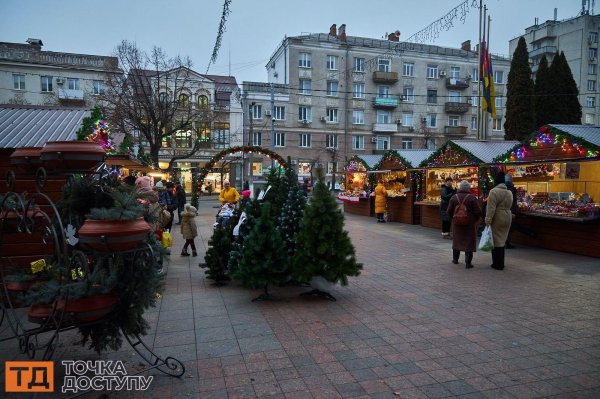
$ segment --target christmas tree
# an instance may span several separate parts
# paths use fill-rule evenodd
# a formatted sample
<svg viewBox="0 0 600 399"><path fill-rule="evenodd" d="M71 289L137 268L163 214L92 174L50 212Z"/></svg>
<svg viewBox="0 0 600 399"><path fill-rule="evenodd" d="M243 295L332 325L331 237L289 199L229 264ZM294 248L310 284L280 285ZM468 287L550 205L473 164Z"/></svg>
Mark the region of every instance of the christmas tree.
<svg viewBox="0 0 600 399"><path fill-rule="evenodd" d="M219 224L215 229L208 243L209 247L205 255L205 262L198 265L202 268L206 268L205 274L211 279L215 280L215 285L221 285L228 279L227 266L232 244L230 237L231 230L230 225L223 227Z"/></svg>
<svg viewBox="0 0 600 399"><path fill-rule="evenodd" d="M243 211L246 220L240 225L239 231L237 236L234 236L231 248L231 250L228 262L228 268L230 276L234 276L238 268L239 261L243 251L244 244L256 222L256 220L260 215L260 203L257 201L249 201L244 208L240 210L240 214L236 219L235 225L237 225Z"/></svg>
<svg viewBox="0 0 600 399"><path fill-rule="evenodd" d="M292 259L295 252L295 239L297 234L300 230L300 224L306 205L306 198L303 192L298 185L298 179L296 174L292 169L288 167L285 174L284 183L280 186L285 187L286 191L281 193L282 201L282 207L279 219L279 228L287 250L288 256ZM292 163L288 161L288 166Z"/></svg>
<svg viewBox="0 0 600 399"><path fill-rule="evenodd" d="M244 244L241 256L239 260L238 268L233 277L240 280L243 286L251 288L264 287L264 293L253 300L266 299L273 299L267 290L269 286L281 284L289 280L289 271L287 265L287 259L283 241L271 217L271 204L265 202L261 208L260 216L257 220Z"/></svg>
<svg viewBox="0 0 600 399"><path fill-rule="evenodd" d="M293 276L299 282L310 282L314 277L319 276L332 283L348 284L347 276L358 276L362 267L356 260L354 247L347 233L344 229L344 217L338 206L335 199L324 183L323 170L318 168L318 182L314 187L312 197L305 209L299 232L296 237L296 247Z"/></svg>

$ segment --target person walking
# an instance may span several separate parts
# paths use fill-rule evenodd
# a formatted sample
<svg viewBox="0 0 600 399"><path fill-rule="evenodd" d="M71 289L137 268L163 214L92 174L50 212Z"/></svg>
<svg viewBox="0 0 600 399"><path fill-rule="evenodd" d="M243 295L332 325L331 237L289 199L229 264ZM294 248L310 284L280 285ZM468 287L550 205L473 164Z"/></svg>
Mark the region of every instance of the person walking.
<svg viewBox="0 0 600 399"><path fill-rule="evenodd" d="M507 189L504 172L498 172L494 179L495 187L491 189L488 197L485 221L486 226L491 226L493 237L494 250L492 249L492 263L491 267L497 270L503 270L505 265L505 246L512 221L512 215L511 208L513 201L513 194Z"/></svg>
<svg viewBox="0 0 600 399"><path fill-rule="evenodd" d="M189 204L186 204L184 210L181 214L182 219L181 226L181 231L182 237L186 240L182 250L181 256L190 256L187 250L188 246L191 246L192 252L192 256L195 257L197 256L196 246L194 240L197 235L197 227L194 219L196 215L197 209Z"/></svg>
<svg viewBox="0 0 600 399"><path fill-rule="evenodd" d="M177 201L174 191L175 187L174 183L168 181L165 186L166 186L165 193L167 199L166 204L167 202L166 209L170 213L171 217L171 221L165 229L170 231L172 227L174 220L175 212L178 208Z"/></svg>
<svg viewBox="0 0 600 399"><path fill-rule="evenodd" d="M175 184L175 194L177 205L178 220L177 224L181 224L182 221L181 216L182 213L186 204L186 194L185 190L181 184L181 183L178 179Z"/></svg>
<svg viewBox="0 0 600 399"><path fill-rule="evenodd" d="M447 177L444 184L440 188L441 201L440 206L440 211L442 222L442 238L450 238L451 219L448 215L447 211L449 202L451 198L456 192L453 186L453 180L451 177Z"/></svg>
<svg viewBox="0 0 600 399"><path fill-rule="evenodd" d="M374 191L375 199L375 211L378 223L385 223L384 214L386 210L387 200L387 192L384 185L382 181L380 180L377 185Z"/></svg>
<svg viewBox="0 0 600 399"><path fill-rule="evenodd" d="M464 180L459 183L459 188L456 194L450 198L447 211L450 218L453 219L452 229L453 233L452 237L452 241L453 256L452 263L458 264L461 250L465 252L465 263L467 269L473 268L472 261L474 252L476 252L477 242L476 226L481 215L481 210L477 198L471 192L471 187L468 181ZM468 214L468 221L464 224L460 224L454 218L456 212L459 204L465 204Z"/></svg>
<svg viewBox="0 0 600 399"><path fill-rule="evenodd" d="M223 204L227 203L232 204L236 204L240 200L240 196L236 189L230 185L230 181L224 181L224 186L219 195L219 201Z"/></svg>
<svg viewBox="0 0 600 399"><path fill-rule="evenodd" d="M206 187L207 188L205 188L208 193L209 197L210 196L212 195L213 187L211 182L209 182Z"/></svg>

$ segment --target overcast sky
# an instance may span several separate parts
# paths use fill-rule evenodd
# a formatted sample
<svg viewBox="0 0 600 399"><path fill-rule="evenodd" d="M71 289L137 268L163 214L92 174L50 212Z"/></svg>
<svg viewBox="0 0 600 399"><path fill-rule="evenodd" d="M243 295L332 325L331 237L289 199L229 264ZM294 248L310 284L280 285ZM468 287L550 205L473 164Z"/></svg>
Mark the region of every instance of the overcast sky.
<svg viewBox="0 0 600 399"><path fill-rule="evenodd" d="M155 45L161 47L170 55L180 54L191 58L196 71L204 74L212 54L224 0L0 0L0 41L22 43L29 37L43 40L43 50L86 54L111 55L121 40L125 39L136 42L141 49L149 50ZM238 81L267 81L265 64L284 37L307 33L327 33L332 24L346 24L346 35L381 38L388 32L399 30L403 41L446 14L465 0L365 0L232 0L218 60L209 70L209 74L234 75ZM558 20L570 18L580 14L581 0L485 0L492 20L490 40L492 53L508 55L508 40L524 33L524 29L534 24L534 17L542 21L554 18L554 8L558 9ZM453 27L428 44L456 47L469 38L475 44L478 38L478 10L470 7L464 23L457 18Z"/></svg>

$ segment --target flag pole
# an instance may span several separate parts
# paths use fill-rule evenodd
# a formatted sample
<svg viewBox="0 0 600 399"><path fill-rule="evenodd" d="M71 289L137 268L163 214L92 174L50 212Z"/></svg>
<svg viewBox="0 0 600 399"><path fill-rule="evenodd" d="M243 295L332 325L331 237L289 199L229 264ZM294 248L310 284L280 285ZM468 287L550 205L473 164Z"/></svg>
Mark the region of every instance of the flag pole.
<svg viewBox="0 0 600 399"><path fill-rule="evenodd" d="M489 111L486 113L485 138L487 139L489 135L489 127L487 122L488 114L492 113L493 108L496 105L491 103L496 100L492 96L492 88L494 76L493 78L493 72L490 67L488 72L492 72L492 75L487 77L490 81L490 88L489 103L487 107ZM491 17L489 14L487 17L487 33L486 48L487 56L491 60L489 39L489 35L491 23Z"/></svg>
<svg viewBox="0 0 600 399"><path fill-rule="evenodd" d="M487 115L482 106L481 108L481 121L482 125L481 134L481 140L484 140L486 136L487 120ZM483 12L483 38L482 42L487 49L486 36L486 25L487 7L488 6L484 5ZM483 90L485 93L485 79L480 79L483 86L484 86ZM481 68L485 67L484 66L485 61L481 63ZM480 102L484 99L480 98ZM482 56L485 57L485 52ZM482 77L484 74L482 71Z"/></svg>
<svg viewBox="0 0 600 399"><path fill-rule="evenodd" d="M482 65L481 61L482 51L482 26L483 0L480 0L479 4L479 32L478 61L478 76L477 78L479 82L477 90L477 139L480 140L481 138L481 83L482 71L481 69Z"/></svg>

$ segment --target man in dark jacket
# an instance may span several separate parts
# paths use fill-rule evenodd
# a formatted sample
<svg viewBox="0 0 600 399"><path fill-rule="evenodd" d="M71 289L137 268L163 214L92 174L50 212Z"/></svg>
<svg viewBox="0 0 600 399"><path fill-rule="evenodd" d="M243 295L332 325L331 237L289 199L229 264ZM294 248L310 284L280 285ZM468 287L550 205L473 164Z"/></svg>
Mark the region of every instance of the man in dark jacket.
<svg viewBox="0 0 600 399"><path fill-rule="evenodd" d="M447 212L450 199L457 191L453 188L453 179L449 177L445 179L445 184L442 185L440 189L441 200L440 207L440 211L442 222L442 238L450 238L451 219Z"/></svg>
<svg viewBox="0 0 600 399"><path fill-rule="evenodd" d="M179 180L177 180L175 184L175 194L177 205L178 220L177 224L181 224L181 214L184 210L184 209L186 202L186 193L184 189Z"/></svg>

